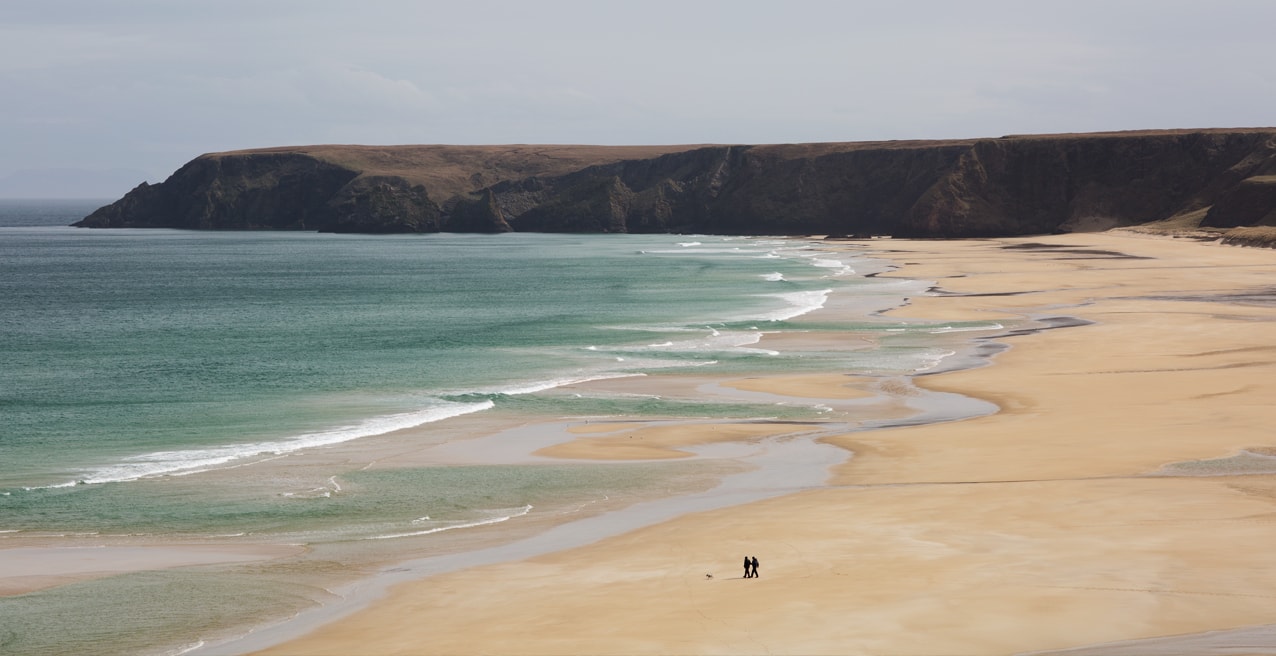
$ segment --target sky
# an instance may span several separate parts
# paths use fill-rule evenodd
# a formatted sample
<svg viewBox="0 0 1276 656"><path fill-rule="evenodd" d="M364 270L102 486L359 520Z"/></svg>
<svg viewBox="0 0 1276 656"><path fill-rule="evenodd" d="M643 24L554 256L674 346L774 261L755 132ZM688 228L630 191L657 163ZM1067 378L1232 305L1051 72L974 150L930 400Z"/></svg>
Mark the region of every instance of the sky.
<svg viewBox="0 0 1276 656"><path fill-rule="evenodd" d="M479 144L536 143L613 144L772 143L992 137L1013 134L1276 125L1276 79L1270 63L1276 3L1263 0L952 1L680 0L342 0L6 0L0 4L0 196L117 197L144 180L155 184L201 153L274 146L320 144Z"/></svg>

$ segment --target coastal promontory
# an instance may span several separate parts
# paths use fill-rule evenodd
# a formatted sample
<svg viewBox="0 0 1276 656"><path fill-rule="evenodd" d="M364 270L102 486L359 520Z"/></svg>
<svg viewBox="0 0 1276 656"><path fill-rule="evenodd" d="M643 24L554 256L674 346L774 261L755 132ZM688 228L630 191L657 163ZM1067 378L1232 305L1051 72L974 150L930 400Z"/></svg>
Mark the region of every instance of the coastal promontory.
<svg viewBox="0 0 1276 656"><path fill-rule="evenodd" d="M1161 231L1211 231L1242 243L1267 244L1276 223L1276 127L1011 136L983 139L752 145L616 146L527 145L491 146L307 146L268 148L200 155L159 184L143 184L74 225L85 227L155 227L197 229L256 229L380 233L427 232L692 232L717 234L820 235L970 238L1089 231L1132 226Z"/></svg>

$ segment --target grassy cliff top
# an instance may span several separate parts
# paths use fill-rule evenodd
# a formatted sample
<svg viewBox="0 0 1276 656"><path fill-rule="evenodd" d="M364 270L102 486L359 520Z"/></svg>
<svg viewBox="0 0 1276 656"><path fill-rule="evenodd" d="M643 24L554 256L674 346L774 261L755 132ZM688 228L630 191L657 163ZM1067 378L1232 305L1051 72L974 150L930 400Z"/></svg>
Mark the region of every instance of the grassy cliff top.
<svg viewBox="0 0 1276 656"><path fill-rule="evenodd" d="M447 197L466 193L505 180L564 175L585 167L635 159L646 159L703 147L697 145L633 146L543 145L487 145L483 146L433 145L368 146L363 145L314 145L254 149L206 154L204 158L239 157L257 154L295 154L308 156L356 171L366 176L394 176L425 185L434 196Z"/></svg>

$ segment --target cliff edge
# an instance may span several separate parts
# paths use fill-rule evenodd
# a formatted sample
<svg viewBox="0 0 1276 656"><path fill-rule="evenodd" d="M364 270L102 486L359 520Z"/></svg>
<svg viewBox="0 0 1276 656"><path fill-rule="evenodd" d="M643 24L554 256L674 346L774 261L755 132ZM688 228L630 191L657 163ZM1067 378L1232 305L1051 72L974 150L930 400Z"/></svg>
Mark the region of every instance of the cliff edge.
<svg viewBox="0 0 1276 656"><path fill-rule="evenodd" d="M319 146L272 148L201 155L158 185L143 184L74 225L86 227L160 227L200 229L289 229L346 232L691 232L729 234L884 236L952 238L1023 235L1129 227L1216 232L1276 225L1276 128L1251 128L1009 136L993 139L758 145L641 146ZM1248 245L1266 231L1249 231Z"/></svg>

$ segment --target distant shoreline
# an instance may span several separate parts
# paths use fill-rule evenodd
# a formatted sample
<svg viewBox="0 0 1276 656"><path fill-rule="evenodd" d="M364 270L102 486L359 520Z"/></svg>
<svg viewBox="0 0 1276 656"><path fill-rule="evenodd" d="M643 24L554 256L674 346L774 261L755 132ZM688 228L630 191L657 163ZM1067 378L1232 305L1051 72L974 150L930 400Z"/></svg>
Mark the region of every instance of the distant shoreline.
<svg viewBox="0 0 1276 656"><path fill-rule="evenodd" d="M377 146L345 145L288 146L205 154L195 158L158 184L141 183L118 201L93 212L75 225L96 228L149 227L225 230L293 230L379 234L448 232L685 233L728 235L830 235L848 237L975 238L1092 232L1134 226L1163 233L1206 232L1219 239L1235 229L1262 228L1276 206L1275 127L1003 136L999 138L787 144L700 144L649 146L519 145L487 146L425 145ZM1250 245L1274 243L1265 235L1246 235Z"/></svg>

